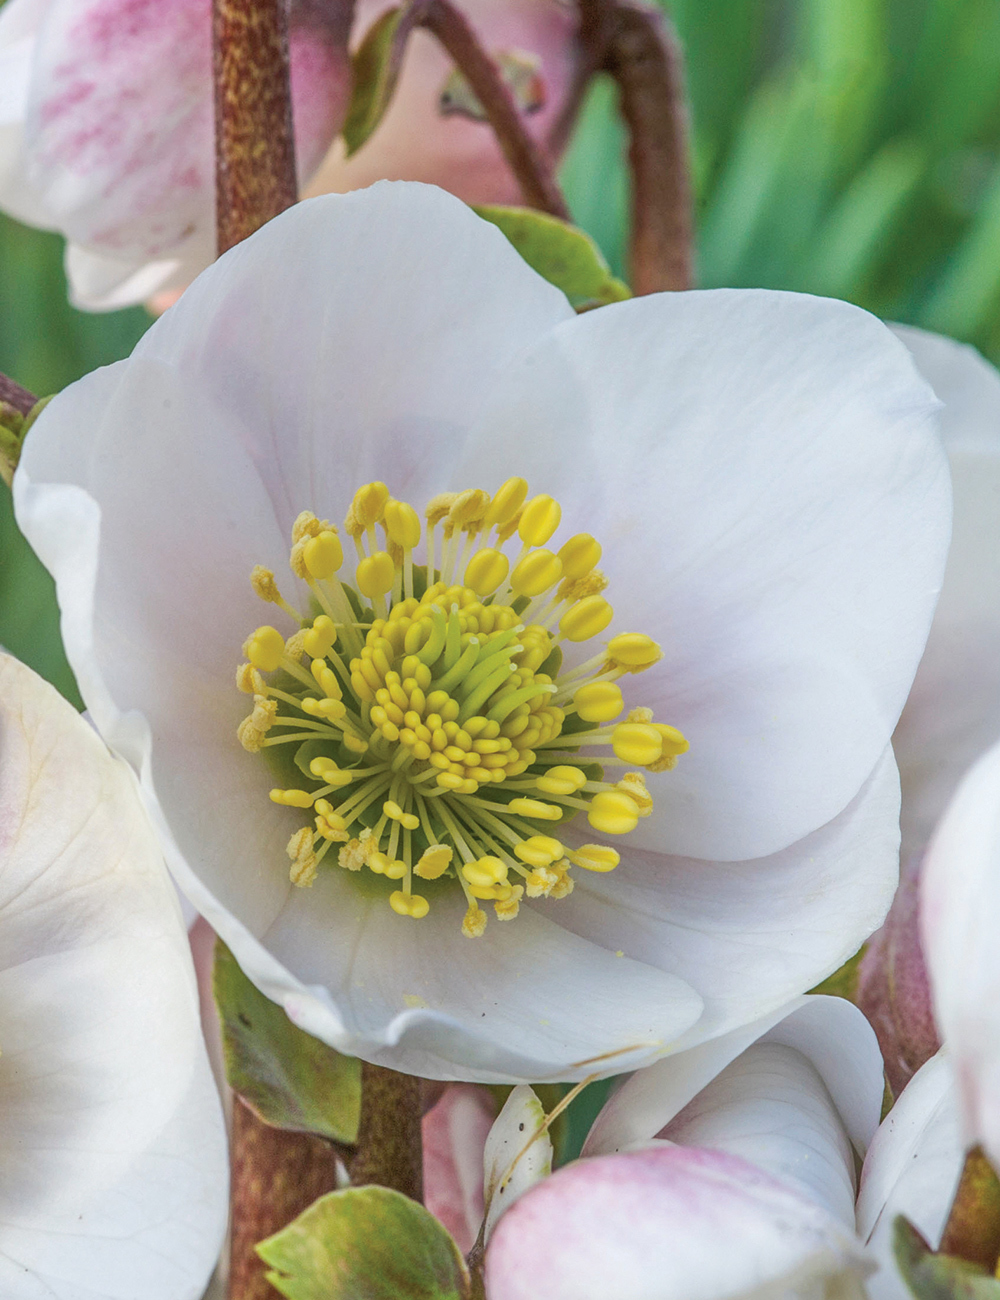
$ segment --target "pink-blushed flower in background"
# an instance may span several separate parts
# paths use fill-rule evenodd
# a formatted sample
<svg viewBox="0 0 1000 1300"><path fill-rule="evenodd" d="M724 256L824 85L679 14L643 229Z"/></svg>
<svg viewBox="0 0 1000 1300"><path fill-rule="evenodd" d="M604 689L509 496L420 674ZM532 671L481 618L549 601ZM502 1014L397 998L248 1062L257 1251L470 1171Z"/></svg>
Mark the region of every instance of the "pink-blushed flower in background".
<svg viewBox="0 0 1000 1300"><path fill-rule="evenodd" d="M0 14L0 208L28 224L61 231L68 240L66 268L75 305L105 311L156 296L165 305L215 257L215 182L210 0L8 0ZM396 101L370 142L345 163L342 145L330 151L345 118L351 91L347 4L294 0L289 15L292 96L299 183L311 193L354 188L385 176L436 182L474 202L517 203L520 194L487 123L441 104L454 77L451 61L427 33L417 32L407 55ZM490 50L521 71L526 83L521 97L529 130L541 140L563 108L576 60L576 9L562 0L463 0L461 6ZM383 0L361 0L354 17L355 44L388 6Z"/></svg>
<svg viewBox="0 0 1000 1300"><path fill-rule="evenodd" d="M936 1052L941 1043L932 1013L930 991L917 925L922 860L933 829L966 769L1000 734L1000 374L967 345L908 327L895 328L942 402L941 430L953 480L954 526L945 578L926 649L892 743L901 772L902 881L885 926L874 938L861 964L858 999L879 1033L891 1088L898 1094L915 1071Z"/></svg>
<svg viewBox="0 0 1000 1300"><path fill-rule="evenodd" d="M924 1064L911 1079L881 1125L870 1146L863 1167L857 1207L857 1231L879 1263L878 1272L866 1282L871 1300L910 1300L911 1293L898 1271L893 1253L893 1226L897 1216L902 1214L918 1229L933 1249L937 1249L962 1169L965 1151L958 1114L958 1101L953 1072L943 1051Z"/></svg>
<svg viewBox="0 0 1000 1300"><path fill-rule="evenodd" d="M449 106L449 88L455 83L451 59L428 33L418 30L410 41L392 106L372 137L349 159L342 140L336 142L306 190L308 196L361 188L381 179L422 181L439 185L470 203L519 204L524 200L488 124L476 112ZM564 109L581 54L576 37L578 21L574 0L461 0L460 5L486 49L498 60L525 115L525 126L542 148ZM391 7L391 0L360 0L354 31L359 37L375 19Z"/></svg>
<svg viewBox="0 0 1000 1300"><path fill-rule="evenodd" d="M483 1151L495 1118L496 1109L492 1094L484 1087L468 1084L450 1084L432 1108L424 1115L422 1123L424 1204L447 1228L464 1254L468 1254L475 1242L484 1213L483 1174Z"/></svg>
<svg viewBox="0 0 1000 1300"><path fill-rule="evenodd" d="M99 730L136 767L177 879L256 983L301 1025L340 1049L427 1077L511 1081L617 1073L758 1021L838 967L883 919L897 876L898 782L888 743L926 636L948 540L948 485L929 394L901 344L877 321L845 303L757 291L656 295L577 316L494 229L440 189L388 184L298 204L212 266L146 335L132 357L55 397L31 430L14 486L19 523L56 577L68 653ZM560 545L567 534L604 543L595 609L614 633L647 632L664 656L639 678L621 677L630 705L646 706L691 741L675 769L651 775L641 806L616 788L608 802L629 813L630 834L568 822L551 837L553 804L515 800L519 826L455 793L450 808L506 882L531 874L510 850L570 855L520 899L454 870L410 894L413 865L396 851L416 819L391 797L382 804L378 858L347 845L339 865L333 792L311 832L308 790L267 798L275 777L234 738L264 739L231 681L242 644L262 617L249 574L283 573L301 511L342 519L359 488L373 511L343 580L397 582L395 562L379 541L389 494L421 505L441 493L483 488L481 503L522 474L532 485ZM330 681L328 717L350 707L362 728L348 756L304 758L343 783L365 776L357 745L394 743L392 727L363 709L354 670L327 657L304 682ZM566 663L529 688L575 704L577 643L558 632ZM512 921L469 939L466 880ZM475 517L447 543L449 572L479 542ZM321 567L348 548L309 514ZM278 698L260 675L260 726L270 727ZM246 643L268 673L261 645L297 632L293 623ZM310 615L306 634L319 654L332 644ZM612 661L601 633L586 674ZM281 585L303 606L312 589L293 578ZM644 765L629 746L600 762ZM471 867L453 826L446 849ZM534 503L522 537L539 536ZM579 768L555 782L590 784ZM541 556L550 578L563 561Z"/></svg>
<svg viewBox="0 0 1000 1300"><path fill-rule="evenodd" d="M194 973L174 891L129 769L109 754L96 734L55 691L19 662L0 654L0 1172L0 1291L7 1300L143 1294L151 1300L199 1300L217 1258L227 1218L227 1159L221 1110L201 1037Z"/></svg>
<svg viewBox="0 0 1000 1300"><path fill-rule="evenodd" d="M489 1300L522 1300L539 1295L578 1300L713 1300L724 1297L863 1296L862 1279L875 1266L854 1234L855 1164L876 1129L881 1091L881 1065L875 1037L858 1009L837 999L805 998L774 1025L748 1030L739 1046L734 1035L724 1054L715 1043L660 1063L632 1077L609 1102L586 1144L592 1154L526 1189L497 1224L486 1250L485 1273ZM627 1137L633 1139L619 1152L605 1143ZM711 1073L729 1052L733 1058L712 1078Z"/></svg>

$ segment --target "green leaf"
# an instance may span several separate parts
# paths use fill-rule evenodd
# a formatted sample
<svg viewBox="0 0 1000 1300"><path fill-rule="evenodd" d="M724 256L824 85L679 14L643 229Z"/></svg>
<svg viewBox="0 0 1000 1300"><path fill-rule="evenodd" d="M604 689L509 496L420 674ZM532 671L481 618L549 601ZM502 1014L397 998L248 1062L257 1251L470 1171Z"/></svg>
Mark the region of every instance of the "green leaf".
<svg viewBox="0 0 1000 1300"><path fill-rule="evenodd" d="M575 224L593 237L616 274L624 274L629 206L629 181L626 164L627 134L617 108L618 92L615 83L604 73L594 77L587 92L566 154L559 169L559 181Z"/></svg>
<svg viewBox="0 0 1000 1300"><path fill-rule="evenodd" d="M920 1300L1000 1300L1000 1281L978 1266L956 1257L935 1254L922 1236L904 1216L898 1216L894 1222L893 1244L896 1261L901 1274L912 1294Z"/></svg>
<svg viewBox="0 0 1000 1300"><path fill-rule="evenodd" d="M390 104L398 78L407 39L412 29L412 22L406 20L409 6L399 6L388 10L377 19L368 30L352 59L352 92L342 132L348 157L355 153L373 134Z"/></svg>
<svg viewBox="0 0 1000 1300"><path fill-rule="evenodd" d="M612 275L606 261L593 239L583 231L551 215L524 208L482 205L474 208L480 217L498 226L529 265L547 280L563 291L574 307L581 310L623 300L631 296L628 286Z"/></svg>
<svg viewBox="0 0 1000 1300"><path fill-rule="evenodd" d="M841 997L849 1001L854 1000L858 982L860 965L867 948L866 943L836 971L808 992L812 994L822 994Z"/></svg>
<svg viewBox="0 0 1000 1300"><path fill-rule="evenodd" d="M270 1269L266 1279L289 1300L466 1300L470 1292L469 1274L456 1243L438 1221L420 1205L397 1192L376 1185L333 1192L321 1198L282 1231L259 1244L255 1249Z"/></svg>
<svg viewBox="0 0 1000 1300"><path fill-rule="evenodd" d="M292 1024L283 1009L259 992L242 971L232 954L220 939L216 946L213 985L222 1028L224 1054L228 1083L264 1122L280 1128L314 1134L342 1143L351 1143L356 1139L360 1109L360 1062L341 1054Z"/></svg>

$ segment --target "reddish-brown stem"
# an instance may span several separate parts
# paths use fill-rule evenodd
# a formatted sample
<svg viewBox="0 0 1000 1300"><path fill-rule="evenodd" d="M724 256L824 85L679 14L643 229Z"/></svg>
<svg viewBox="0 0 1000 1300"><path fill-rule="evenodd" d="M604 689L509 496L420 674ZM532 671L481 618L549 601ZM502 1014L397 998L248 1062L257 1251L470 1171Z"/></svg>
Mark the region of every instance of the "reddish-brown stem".
<svg viewBox="0 0 1000 1300"><path fill-rule="evenodd" d="M213 0L213 47L216 142L216 217L218 253L225 252L296 201L297 193L289 69L286 0Z"/></svg>
<svg viewBox="0 0 1000 1300"><path fill-rule="evenodd" d="M229 1300L275 1300L275 1291L265 1279L265 1267L253 1248L262 1240L283 1228L318 1198L336 1187L336 1152L333 1146L318 1137L276 1129L264 1123L236 1096L233 1107L232 1144L231 1230Z"/></svg>
<svg viewBox="0 0 1000 1300"><path fill-rule="evenodd" d="M635 294L690 288L693 282L693 217L687 137L688 125L680 48L662 13L635 0L580 0L582 41L599 56L598 67L611 75L618 84L621 110L630 134L629 160L632 180L632 220L630 240L630 273Z"/></svg>
<svg viewBox="0 0 1000 1300"><path fill-rule="evenodd" d="M356 1151L351 1167L351 1181L356 1184L376 1184L394 1189L418 1201L422 1201L422 1166L421 1121L422 1115L421 1080L383 1067L362 1062L361 1111Z"/></svg>
<svg viewBox="0 0 1000 1300"><path fill-rule="evenodd" d="M5 375L0 372L0 404L11 407L21 415L27 415L36 404L39 399L29 391Z"/></svg>
<svg viewBox="0 0 1000 1300"><path fill-rule="evenodd" d="M550 162L527 130L520 110L497 65L481 44L474 30L461 12L448 0L426 0L420 8L420 24L432 32L454 61L479 101L509 165L519 183L526 204L564 219L569 219L568 210L554 177Z"/></svg>
<svg viewBox="0 0 1000 1300"><path fill-rule="evenodd" d="M993 1273L1000 1257L1000 1181L980 1146L976 1146L967 1153L961 1176L943 1233L939 1249L942 1253L960 1257Z"/></svg>

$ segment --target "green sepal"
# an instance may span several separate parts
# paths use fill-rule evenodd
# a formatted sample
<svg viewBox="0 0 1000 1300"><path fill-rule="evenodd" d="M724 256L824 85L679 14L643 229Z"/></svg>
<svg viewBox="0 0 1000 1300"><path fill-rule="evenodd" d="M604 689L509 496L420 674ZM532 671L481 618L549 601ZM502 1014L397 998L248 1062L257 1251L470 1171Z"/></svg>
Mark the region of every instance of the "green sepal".
<svg viewBox="0 0 1000 1300"><path fill-rule="evenodd" d="M352 59L352 92L342 132L348 158L355 153L374 133L390 104L398 78L406 42L413 23L403 21L410 6L402 5L385 11L369 28Z"/></svg>
<svg viewBox="0 0 1000 1300"><path fill-rule="evenodd" d="M473 208L480 217L498 226L529 265L544 278L564 292L573 307L580 311L627 299L631 296L628 286L612 274L604 257L594 240L585 232L554 216L527 208L480 205Z"/></svg>
<svg viewBox="0 0 1000 1300"><path fill-rule="evenodd" d="M911 1293L920 1300L1000 1300L1000 1281L980 1266L953 1256L934 1253L918 1230L903 1216L896 1216L893 1227L893 1250L900 1273Z"/></svg>
<svg viewBox="0 0 1000 1300"><path fill-rule="evenodd" d="M471 1289L469 1273L459 1248L443 1226L423 1207L398 1192L376 1185L336 1191L319 1199L286 1228L257 1245L256 1251L269 1268L266 1278L288 1300L468 1300Z"/></svg>
<svg viewBox="0 0 1000 1300"><path fill-rule="evenodd" d="M812 994L822 994L841 997L849 1001L855 1001L860 974L860 964L867 950L867 942L840 967L823 981L809 991Z"/></svg>
<svg viewBox="0 0 1000 1300"><path fill-rule="evenodd" d="M263 1121L277 1128L319 1135L344 1145L355 1142L360 1112L360 1062L339 1053L293 1024L282 1008L258 991L243 972L221 939L216 943L213 988L221 1024L226 1075L230 1086Z"/></svg>

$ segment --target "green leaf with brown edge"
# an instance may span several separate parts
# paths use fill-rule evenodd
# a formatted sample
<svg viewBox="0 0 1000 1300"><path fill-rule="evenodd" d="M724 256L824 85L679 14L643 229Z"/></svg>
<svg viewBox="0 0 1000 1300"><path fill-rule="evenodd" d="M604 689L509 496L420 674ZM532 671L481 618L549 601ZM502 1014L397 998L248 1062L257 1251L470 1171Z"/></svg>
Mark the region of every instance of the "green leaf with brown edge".
<svg viewBox="0 0 1000 1300"><path fill-rule="evenodd" d="M248 979L224 943L216 941L213 988L222 1028L224 1058L228 1083L262 1121L278 1128L318 1135L347 1145L356 1139L360 1112L360 1061L341 1054L294 1025L281 1007L267 998Z"/></svg>
<svg viewBox="0 0 1000 1300"><path fill-rule="evenodd" d="M352 92L342 132L348 158L355 153L372 135L381 121L391 101L398 78L406 43L413 25L408 16L412 6L402 5L385 11L369 28L352 58Z"/></svg>
<svg viewBox="0 0 1000 1300"><path fill-rule="evenodd" d="M282 1231L260 1243L255 1249L269 1268L266 1279L288 1300L469 1300L470 1277L459 1248L443 1226L425 1208L395 1191L375 1185L336 1191L319 1199Z"/></svg>
<svg viewBox="0 0 1000 1300"><path fill-rule="evenodd" d="M631 297L629 287L614 276L596 243L583 231L556 217L527 208L481 205L473 207L478 215L498 227L530 266L544 278L564 292L572 305L580 312Z"/></svg>
<svg viewBox="0 0 1000 1300"><path fill-rule="evenodd" d="M896 1262L902 1277L912 1294L920 1300L1000 1300L1000 1281L979 1266L957 1257L934 1253L918 1230L903 1216L896 1216L893 1227L893 1246Z"/></svg>

